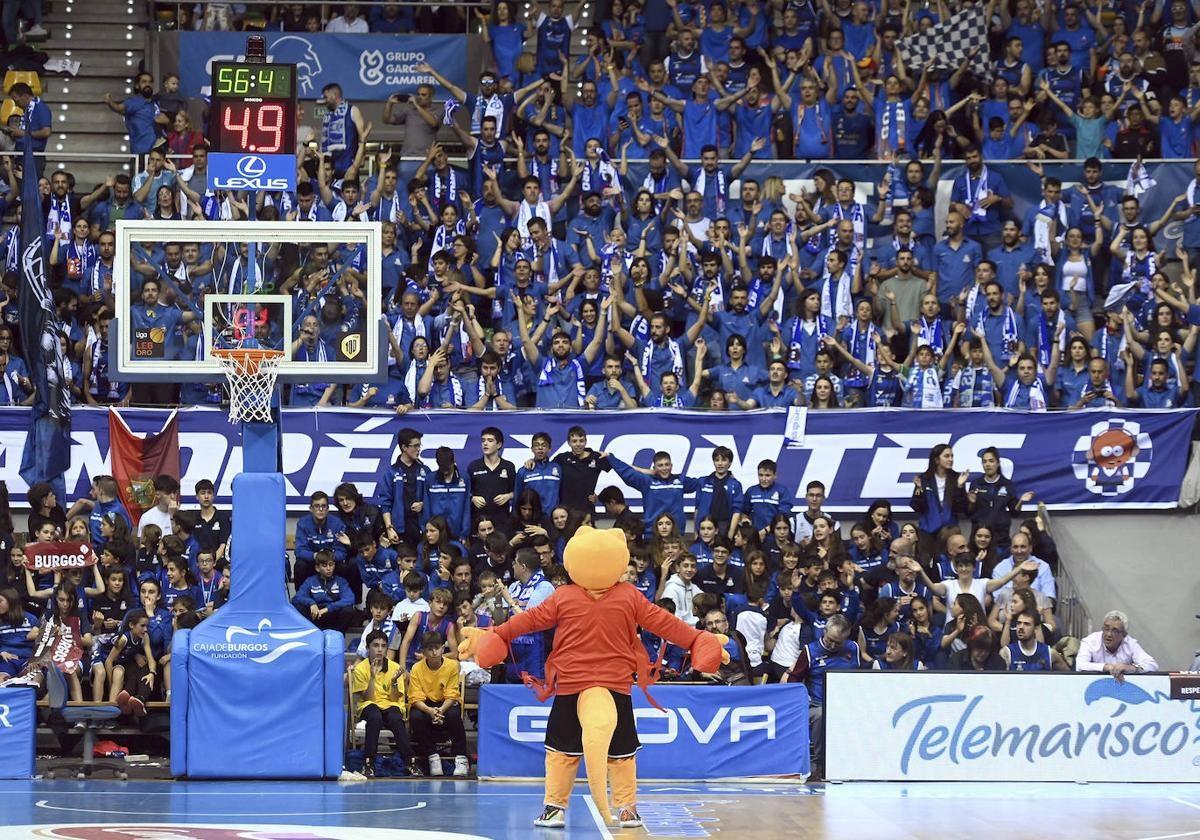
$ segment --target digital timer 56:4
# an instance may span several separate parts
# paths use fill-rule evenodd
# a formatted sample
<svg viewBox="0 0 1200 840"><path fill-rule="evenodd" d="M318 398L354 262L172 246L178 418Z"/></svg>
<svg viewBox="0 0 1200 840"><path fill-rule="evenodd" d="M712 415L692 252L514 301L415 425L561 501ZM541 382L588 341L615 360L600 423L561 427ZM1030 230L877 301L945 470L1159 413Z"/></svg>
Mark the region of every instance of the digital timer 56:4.
<svg viewBox="0 0 1200 840"><path fill-rule="evenodd" d="M283 68L275 68L268 65L252 67L244 66L228 66L218 67L216 75L216 96L286 96L290 95L290 71Z"/></svg>

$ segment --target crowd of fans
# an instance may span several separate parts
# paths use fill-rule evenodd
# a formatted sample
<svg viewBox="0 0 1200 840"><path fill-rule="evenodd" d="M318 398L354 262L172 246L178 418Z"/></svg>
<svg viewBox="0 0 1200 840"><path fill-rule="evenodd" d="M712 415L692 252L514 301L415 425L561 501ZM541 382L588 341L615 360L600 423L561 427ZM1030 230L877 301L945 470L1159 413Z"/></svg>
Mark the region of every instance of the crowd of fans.
<svg viewBox="0 0 1200 840"><path fill-rule="evenodd" d="M687 622L727 636L730 661L715 673L696 673L684 652L643 633L650 661L663 661L663 678L726 685L804 681L813 699L814 739L819 756L824 674L835 668L990 670L1093 670L1118 677L1158 667L1127 633L1129 620L1116 612L1105 617L1103 630L1081 641L1062 633L1055 613L1057 552L1041 515L1022 509L1034 497L1001 474L996 451L984 451L982 476L955 471L949 446L934 447L926 471L914 478L912 504L920 519L899 523L885 500L875 502L847 528L823 510L827 488L814 480L797 500L777 481L774 462L758 463L756 485L744 488L730 472L732 452L714 449L712 474L699 480L674 474L669 454L656 453L652 468L639 468L588 448L585 428L571 428L566 442L535 434L531 458L518 465L504 458L504 434L489 426L479 434L480 457L462 466L447 447L433 453L436 470L424 464L421 434L407 427L397 434L397 458L379 474L375 499L365 500L353 483L315 494L295 528L289 567L295 608L320 627L346 633L357 662L350 678L359 714L367 724L366 757L370 769L382 726L390 727L408 772L430 756L434 724L454 740L456 775L470 771L462 744L461 686L543 676L553 634L523 636L513 643L511 661L488 672L456 658L463 627L489 627L538 604L571 579L561 564L564 547L579 526L602 514L625 533L631 556L626 580L659 606ZM90 495L64 510L47 484L31 488L28 534L4 539L7 556L0 579L0 680L19 675L32 663L57 667L66 674L72 699L111 700L139 717L149 699L170 697L170 642L175 629L194 626L227 603L230 590L230 513L214 507L212 482L196 483L193 506L183 507L178 480L162 475L155 482L156 502L134 529L111 476L96 477ZM29 544L66 539L90 543L100 559L94 567L42 573L25 567ZM644 515L634 515L615 485L596 492L601 473L610 470L643 494ZM408 704L415 754L393 713ZM685 517L683 501L694 493L696 512Z"/></svg>
<svg viewBox="0 0 1200 840"><path fill-rule="evenodd" d="M1197 330L1195 267L1200 249L1200 173L1159 218L1145 218L1144 171L1123 191L1102 179L1102 157L1165 154L1174 124L1188 128L1179 159L1192 157L1192 116L1199 101L1191 6L1178 2L1102 9L1025 2L988 6L996 29L991 78L903 66L895 38L950 14L951 9L856 2L710 5L614 2L587 31L585 56L565 56L577 19L557 0L534 14L502 2L482 16L495 62L471 92L422 66L453 98L435 103L431 84L387 101L383 121L403 127L402 142L376 148L362 112L332 83L321 92L319 132L302 125L296 191L249 196L209 186L203 105L180 96L178 75L138 75L132 95L108 105L123 116L143 171L81 188L61 169L42 183L48 263L80 403L221 403L219 386L127 386L107 369L113 260L132 261L132 326L167 337L150 351L153 358L203 359L204 299L209 292L276 291L294 296L292 332L275 317L235 340L263 343L317 364L336 357L339 336L362 330L367 296L379 296L391 333L387 381L361 386L320 383L288 387L286 405L421 408L747 409L788 405L1061 408L1190 405ZM381 286L370 284L363 248L339 243L291 243L260 250L252 266L246 244L222 241L219 222L248 217L251 199L261 220L383 221ZM1032 167L1070 155L1085 160L1073 188L1046 174L1040 202L1020 219L997 160L1027 157ZM138 243L131 255L114 254L112 231L120 219L195 219L216 222L207 241ZM44 149L49 109L29 91L15 89L14 138L28 133ZM825 161L799 191L779 167L760 180L745 175L751 162L770 157ZM28 404L32 398L26 365L12 348L5 355L0 404ZM838 174L836 160L873 155L889 163L874 191ZM353 5L324 25L348 33L413 11L383 4L360 18ZM17 235L13 226L6 239L4 327L16 330ZM312 27L314 9L277 6L273 27ZM962 161L945 208L935 198L944 162ZM1163 150L1144 124L1144 149L1125 142L1140 114L1163 133ZM15 214L21 168L6 161L6 209ZM208 4L197 21L219 6L234 16L220 26L247 25L235 4ZM450 137L466 149L466 166L453 163L441 141ZM1167 246L1166 226L1182 234Z"/></svg>

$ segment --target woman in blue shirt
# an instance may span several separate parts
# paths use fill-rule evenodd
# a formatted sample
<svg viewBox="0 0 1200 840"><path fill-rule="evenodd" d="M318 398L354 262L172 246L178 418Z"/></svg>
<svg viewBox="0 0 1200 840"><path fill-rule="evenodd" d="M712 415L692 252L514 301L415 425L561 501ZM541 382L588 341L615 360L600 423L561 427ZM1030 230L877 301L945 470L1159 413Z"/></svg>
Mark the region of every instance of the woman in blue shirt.
<svg viewBox="0 0 1200 840"><path fill-rule="evenodd" d="M482 27L481 33L491 49L498 75L516 82L516 61L523 51L526 28L515 20L514 5L508 0L500 0L496 4L494 21L489 23L489 16L486 11L477 9L476 14L486 25Z"/></svg>

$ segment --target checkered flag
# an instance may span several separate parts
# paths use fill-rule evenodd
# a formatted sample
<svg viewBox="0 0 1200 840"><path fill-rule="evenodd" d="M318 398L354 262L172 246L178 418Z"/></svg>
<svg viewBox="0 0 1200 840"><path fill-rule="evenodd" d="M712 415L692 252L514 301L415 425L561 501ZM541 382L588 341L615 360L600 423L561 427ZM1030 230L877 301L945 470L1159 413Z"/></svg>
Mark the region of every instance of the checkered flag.
<svg viewBox="0 0 1200 840"><path fill-rule="evenodd" d="M935 68L948 68L956 70L970 59L969 71L978 77L986 77L989 72L988 26L983 3L976 3L955 14L947 20L940 21L924 32L913 35L898 42L897 47L906 66L914 78L919 77L922 68L932 59ZM978 48L973 60L970 53Z"/></svg>

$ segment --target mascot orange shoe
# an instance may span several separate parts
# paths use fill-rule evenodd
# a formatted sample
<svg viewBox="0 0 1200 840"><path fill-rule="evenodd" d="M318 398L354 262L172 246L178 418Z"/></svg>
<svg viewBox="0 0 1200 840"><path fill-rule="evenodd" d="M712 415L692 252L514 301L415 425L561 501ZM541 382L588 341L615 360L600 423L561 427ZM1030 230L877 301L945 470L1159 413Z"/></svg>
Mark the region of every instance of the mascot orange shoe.
<svg viewBox="0 0 1200 840"><path fill-rule="evenodd" d="M547 661L545 684L527 675L524 680L542 700L555 696L546 731L545 809L534 825L541 827L565 827L565 814L581 758L585 758L590 794L601 814L612 820L607 787L610 774L620 827L639 827L642 823L636 807L636 753L639 748L630 693L635 674L644 691L655 681L645 649L638 637L639 626L680 647L689 649L696 670L714 673L729 656L723 649L725 638L693 628L648 601L633 585L622 581L630 558L623 532L581 526L565 548L563 560L574 584L559 588L550 599L488 631L472 630L460 645L460 653L487 669L507 660L510 642L518 636L556 628L554 649Z"/></svg>

